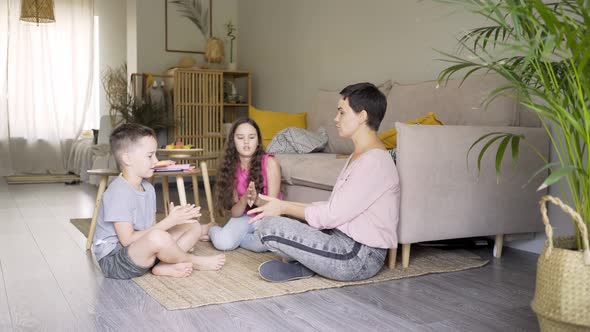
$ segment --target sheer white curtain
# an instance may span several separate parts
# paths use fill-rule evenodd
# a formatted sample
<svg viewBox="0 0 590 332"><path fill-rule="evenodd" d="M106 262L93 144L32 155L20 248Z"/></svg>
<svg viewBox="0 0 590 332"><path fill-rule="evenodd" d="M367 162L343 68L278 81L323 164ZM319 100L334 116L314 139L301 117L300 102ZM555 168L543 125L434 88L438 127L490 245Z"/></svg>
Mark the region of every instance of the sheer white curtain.
<svg viewBox="0 0 590 332"><path fill-rule="evenodd" d="M4 174L17 173L65 173L65 167L69 150L72 140L79 136L87 114L91 108L93 73L93 0L55 0L55 23L38 25L19 21L21 0L9 0L6 8L0 9L0 73L0 170Z"/></svg>

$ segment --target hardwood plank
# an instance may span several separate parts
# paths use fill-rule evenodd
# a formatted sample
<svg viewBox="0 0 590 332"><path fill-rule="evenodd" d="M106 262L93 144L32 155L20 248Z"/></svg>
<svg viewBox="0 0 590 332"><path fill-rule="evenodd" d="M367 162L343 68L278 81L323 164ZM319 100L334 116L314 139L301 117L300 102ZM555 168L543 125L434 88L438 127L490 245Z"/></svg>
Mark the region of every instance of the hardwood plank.
<svg viewBox="0 0 590 332"><path fill-rule="evenodd" d="M17 330L45 328L49 330L163 330L172 331L203 330L248 330L265 331L288 330L399 330L440 331L473 330L538 330L537 321L530 308L534 287L537 255L505 247L501 260L491 258L491 248L473 249L476 253L492 261L484 268L351 287L323 290L258 300L215 305L186 310L168 311L148 295L132 281L109 280L103 277L92 255L83 250L85 239L68 220L74 217L90 217L97 187L86 185L67 186L56 184L5 186L0 179L0 202L7 202L0 206L0 279L6 281L6 287L0 286L0 331L8 314L8 322ZM17 280L28 289L21 289L15 286Z"/></svg>
<svg viewBox="0 0 590 332"><path fill-rule="evenodd" d="M420 288L415 284L416 280L407 279L403 279L391 282L378 283L365 288L352 287L343 289L351 298L364 299L372 304L373 310L379 310L385 312L402 320L419 325L431 323L443 320L448 317L449 313L444 306L440 307L436 306L437 301L433 301L435 305L423 301L428 301L428 297L420 293Z"/></svg>
<svg viewBox="0 0 590 332"><path fill-rule="evenodd" d="M4 221L14 220L12 219L18 219L22 218L22 216L18 208L14 208L0 209L0 224L1 226Z"/></svg>
<svg viewBox="0 0 590 332"><path fill-rule="evenodd" d="M3 273L2 261L0 259L0 331L5 331L12 330L12 321L10 315L10 311L9 309L7 296L5 288L5 284L4 280Z"/></svg>
<svg viewBox="0 0 590 332"><path fill-rule="evenodd" d="M22 218L19 213L18 217L12 218L3 218L0 210L0 227L2 227L1 234L6 236L11 235L25 235L29 233L27 226L22 222Z"/></svg>
<svg viewBox="0 0 590 332"><path fill-rule="evenodd" d="M453 318L422 326L425 330L442 331L516 331L539 331L540 329L534 311L533 313L529 306L517 309L512 309L505 315L483 319L477 316L462 318L461 319ZM506 320L504 316L510 316Z"/></svg>
<svg viewBox="0 0 590 332"><path fill-rule="evenodd" d="M25 218L37 218L52 217L50 214L48 217L48 208L44 207L28 207L26 208L19 208L20 211L24 219Z"/></svg>
<svg viewBox="0 0 590 332"><path fill-rule="evenodd" d="M146 306L149 310L161 306L131 281L109 280L104 278L91 253L78 246L65 229L65 225L59 225L64 221L51 223L27 220L33 235L70 307L77 320L78 328L86 330L94 327L98 317L105 317L105 312L118 311L131 315L135 312L144 312Z"/></svg>
<svg viewBox="0 0 590 332"><path fill-rule="evenodd" d="M14 330L51 330L75 329L75 319L61 291L59 286L30 234L20 235L0 235L0 258L2 265L6 292Z"/></svg>
<svg viewBox="0 0 590 332"><path fill-rule="evenodd" d="M346 287L335 289L330 289L289 296L275 298L283 309L282 317L292 315L298 316L300 322L292 327L301 326L301 322L307 322L311 328L322 330L365 330L369 327L374 330L379 331L391 330L406 331L418 330L418 325L408 320L376 307L366 298L359 298L347 293L347 289L357 288L358 292L363 292L372 286L362 286ZM391 301L390 297L386 299L378 295L380 301Z"/></svg>
<svg viewBox="0 0 590 332"><path fill-rule="evenodd" d="M80 249L67 233L64 228L56 222L43 222L26 219L29 227L34 238L66 301L77 319L78 323L87 321L88 316L94 313L95 295L102 277L94 263L91 255L86 256Z"/></svg>
<svg viewBox="0 0 590 332"><path fill-rule="evenodd" d="M15 204L15 202L9 194L7 193L0 192L0 209L6 209L13 208Z"/></svg>

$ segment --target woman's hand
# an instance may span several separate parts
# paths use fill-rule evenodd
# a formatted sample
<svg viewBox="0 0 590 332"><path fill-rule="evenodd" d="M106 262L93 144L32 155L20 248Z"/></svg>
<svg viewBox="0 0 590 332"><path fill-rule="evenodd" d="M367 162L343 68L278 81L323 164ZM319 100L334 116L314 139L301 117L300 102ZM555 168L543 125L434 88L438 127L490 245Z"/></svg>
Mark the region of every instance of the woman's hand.
<svg viewBox="0 0 590 332"><path fill-rule="evenodd" d="M252 218L248 223L251 224L264 217L269 216L277 216L282 214L282 205L283 201L279 200L279 199L260 194L259 198L267 203L254 209L248 211L247 214L250 215L257 213L259 214Z"/></svg>

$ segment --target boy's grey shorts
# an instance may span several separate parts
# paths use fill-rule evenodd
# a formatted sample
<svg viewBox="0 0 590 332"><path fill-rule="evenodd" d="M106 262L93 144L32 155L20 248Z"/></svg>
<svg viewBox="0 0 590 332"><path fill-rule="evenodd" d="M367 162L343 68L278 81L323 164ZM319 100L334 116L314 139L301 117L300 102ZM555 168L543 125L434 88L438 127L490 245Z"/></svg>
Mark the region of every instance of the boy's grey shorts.
<svg viewBox="0 0 590 332"><path fill-rule="evenodd" d="M143 267L139 266L132 261L128 254L128 247L123 247L119 242L116 247L109 254L98 261L100 267L103 273L106 278L121 279L129 279L141 276L149 272L154 265L158 263L157 259L153 266Z"/></svg>

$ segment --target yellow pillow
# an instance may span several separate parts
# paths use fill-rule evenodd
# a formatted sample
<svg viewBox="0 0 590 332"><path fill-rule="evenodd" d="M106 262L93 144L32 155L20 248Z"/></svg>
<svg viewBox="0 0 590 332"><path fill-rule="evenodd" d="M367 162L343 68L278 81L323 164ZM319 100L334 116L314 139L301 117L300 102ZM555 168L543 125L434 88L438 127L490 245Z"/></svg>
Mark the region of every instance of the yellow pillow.
<svg viewBox="0 0 590 332"><path fill-rule="evenodd" d="M263 146L265 149L275 135L281 130L288 127L296 127L306 129L306 112L298 113L276 112L256 109L253 105L249 105L249 117L253 119L259 126L262 134Z"/></svg>
<svg viewBox="0 0 590 332"><path fill-rule="evenodd" d="M392 149L397 147L397 132L395 128L392 128L380 134L379 133L379 137L384 144L387 149ZM430 112L426 115L410 121L405 123L410 124L433 125L442 125L442 122L437 119L434 113Z"/></svg>

